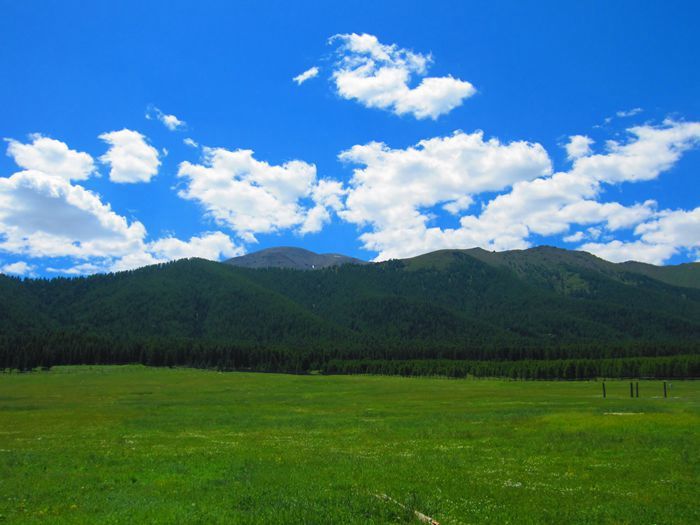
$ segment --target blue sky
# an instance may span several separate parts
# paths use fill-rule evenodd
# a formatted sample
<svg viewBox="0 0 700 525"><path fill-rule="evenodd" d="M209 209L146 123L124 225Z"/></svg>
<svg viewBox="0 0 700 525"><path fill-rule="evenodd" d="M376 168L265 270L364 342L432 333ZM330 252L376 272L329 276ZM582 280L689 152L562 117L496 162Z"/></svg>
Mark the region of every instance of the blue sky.
<svg viewBox="0 0 700 525"><path fill-rule="evenodd" d="M271 246L297 245L321 252L340 252L366 259L410 256L440 248L481 246L499 250L546 244L588 250L612 261L635 259L660 264L700 260L700 115L697 24L700 9L696 2L470 2L70 2L1 2L0 137L8 154L0 156L0 271L22 275L60 275L124 269L185 256L219 259ZM299 84L292 79L316 66L319 74Z"/></svg>

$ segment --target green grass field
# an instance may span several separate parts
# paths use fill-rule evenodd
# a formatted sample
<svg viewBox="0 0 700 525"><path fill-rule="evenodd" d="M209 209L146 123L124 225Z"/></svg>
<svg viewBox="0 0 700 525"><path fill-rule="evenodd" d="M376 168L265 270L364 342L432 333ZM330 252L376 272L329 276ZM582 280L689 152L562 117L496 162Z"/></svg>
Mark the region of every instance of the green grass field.
<svg viewBox="0 0 700 525"><path fill-rule="evenodd" d="M376 496L382 493L445 524L465 523L601 523L660 524L700 522L700 382L674 382L669 398L664 400L661 382L640 382L640 399L629 399L629 382L608 382L608 399L602 400L600 382L524 382L352 376L301 376L218 372L184 369L129 367L69 367L27 374L0 374L0 523L405 523L415 519L411 511Z"/></svg>

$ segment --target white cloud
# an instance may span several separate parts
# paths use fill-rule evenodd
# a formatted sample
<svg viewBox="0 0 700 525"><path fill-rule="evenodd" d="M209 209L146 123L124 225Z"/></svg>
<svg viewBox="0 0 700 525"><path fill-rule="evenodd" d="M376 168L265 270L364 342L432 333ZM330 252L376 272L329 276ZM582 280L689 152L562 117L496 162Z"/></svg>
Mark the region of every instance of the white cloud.
<svg viewBox="0 0 700 525"><path fill-rule="evenodd" d="M565 146L569 160L574 160L592 154L591 146L594 142L594 140L587 136L583 135L574 135L569 137L569 141Z"/></svg>
<svg viewBox="0 0 700 525"><path fill-rule="evenodd" d="M110 180L117 183L131 183L148 182L157 174L160 163L158 151L146 142L145 137L139 132L126 129L102 134L98 137L110 145L109 150L99 158L104 163L111 165Z"/></svg>
<svg viewBox="0 0 700 525"><path fill-rule="evenodd" d="M587 238L595 240L599 239L603 233L602 229L598 227L591 227L586 230L586 232Z"/></svg>
<svg viewBox="0 0 700 525"><path fill-rule="evenodd" d="M185 241L172 237L165 237L149 243L143 243L136 249L119 257L105 257L92 259L88 262L78 264L65 268L48 267L46 270L52 273L58 273L70 275L80 275L130 270L149 265L163 263L179 259L195 257L213 260L218 260L243 254L245 249L234 244L228 236L221 232L211 232L191 237L189 241Z"/></svg>
<svg viewBox="0 0 700 525"><path fill-rule="evenodd" d="M142 250L127 255L113 262L108 269L112 271L119 271L137 268L142 266L170 261L185 258L197 257L212 260L218 260L244 254L243 248L237 245L225 234L221 232L210 232L201 235L191 237L189 241L185 241L172 237L165 237L145 245Z"/></svg>
<svg viewBox="0 0 700 525"><path fill-rule="evenodd" d="M463 195L443 205L442 208L449 213L453 215L459 215L461 211L466 211L472 205L474 201L471 195Z"/></svg>
<svg viewBox="0 0 700 525"><path fill-rule="evenodd" d="M310 68L298 75L291 79L298 84L296 85L300 85L310 79L317 77L320 71L318 67L315 66Z"/></svg>
<svg viewBox="0 0 700 525"><path fill-rule="evenodd" d="M340 181L325 179L321 179L312 187L311 196L312 200L317 204L336 211L340 211L344 206L342 198L347 192Z"/></svg>
<svg viewBox="0 0 700 525"><path fill-rule="evenodd" d="M5 266L0 267L0 272L2 273L16 275L20 276L29 275L33 273L35 269L35 266L31 265L24 261L17 261L17 262L4 265Z"/></svg>
<svg viewBox="0 0 700 525"><path fill-rule="evenodd" d="M155 118L161 122L165 127L171 131L175 131L186 126L186 122L179 119L174 115L170 114L166 114L158 108L154 106L149 106L145 115L146 119L150 120Z"/></svg>
<svg viewBox="0 0 700 525"><path fill-rule="evenodd" d="M198 257L208 259L217 259L221 256L232 257L243 253L243 249L235 245L229 236L221 232L212 232L197 236L193 236L187 242L171 237L163 238L149 244L148 250L158 258L170 260L191 257Z"/></svg>
<svg viewBox="0 0 700 525"><path fill-rule="evenodd" d="M24 169L40 171L69 180L84 180L90 177L95 171L93 159L89 154L69 149L65 143L37 134L32 134L32 144L24 144L12 139L5 139L8 143L7 154L14 159L15 163Z"/></svg>
<svg viewBox="0 0 700 525"><path fill-rule="evenodd" d="M169 130L173 131L185 125L185 122L180 120L174 115L162 115L161 121Z"/></svg>
<svg viewBox="0 0 700 525"><path fill-rule="evenodd" d="M100 273L104 273L110 270L102 264L88 263L81 263L67 268L46 267L46 271L50 273L55 273L69 275L86 275Z"/></svg>
<svg viewBox="0 0 700 525"><path fill-rule="evenodd" d="M108 204L104 204L97 195L78 185L73 185L64 178L33 170L17 172L9 178L0 178L0 250L35 257L55 257L68 256L81 259L98 256L112 256L130 252L139 246L145 234L145 229L139 221L129 224L126 219L113 212Z"/></svg>
<svg viewBox="0 0 700 525"><path fill-rule="evenodd" d="M586 225L601 224L611 231L631 227L654 216L656 212L656 203L651 199L628 207L614 202L603 203L597 200L605 185L654 179L674 165L685 150L697 145L700 135L700 124L670 122L658 127L648 126L630 128L631 139L625 144L613 144L607 153L583 157L576 160L570 171L556 173L550 177L516 183L511 192L495 197L486 207L479 217L466 217L462 219L462 227L477 227L488 230L497 239L501 225L508 224L508 231L517 224L521 224L523 236L519 241L526 244L529 234L552 235L566 232L572 224Z"/></svg>
<svg viewBox="0 0 700 525"><path fill-rule="evenodd" d="M671 245L665 244L656 245L638 241L626 242L618 240L613 240L606 243L588 243L581 246L580 249L594 254L604 259L614 262L638 261L653 264L662 264L676 253L679 250Z"/></svg>
<svg viewBox="0 0 700 525"><path fill-rule="evenodd" d="M388 45L380 43L376 36L366 34L359 35L353 33L336 35L329 40L330 43L338 43L338 58L332 76L338 94L345 99L353 99L368 107L388 110L398 115L410 114L419 119L430 118L435 119L461 105L465 99L473 95L477 91L471 83L450 76L438 77L425 77L428 67L432 61L432 57L401 48L394 44ZM414 76L423 77L416 87L411 88L410 84Z"/></svg>
<svg viewBox="0 0 700 525"><path fill-rule="evenodd" d="M635 234L639 235L645 242L656 244L669 244L690 249L700 247L700 207L688 211L682 210L666 210L660 213L651 221L638 225L635 229Z"/></svg>
<svg viewBox="0 0 700 525"><path fill-rule="evenodd" d="M521 142L504 145L495 140L483 141L481 133L469 134L458 133L451 137L422 141L418 147L396 151L375 143L354 147L341 154L341 159L364 165L355 171L344 210L339 213L345 220L370 228L360 237L366 249L379 252L378 259L410 256L436 249L479 246L494 250L527 248L532 234L547 236L567 234L572 225L588 226L587 237L568 234L568 242L599 238L603 233L635 228L639 243L634 245L636 256L658 261L680 249L692 249L690 240L698 237L695 212L658 212L655 200L628 205L599 201L604 188L611 185L654 179L675 165L684 152L700 144L700 123L665 122L660 126L637 126L629 129L629 140L623 143L608 142L608 152L575 158L570 171L551 174L549 158L542 146ZM429 209L438 204L459 217L459 224L451 229L431 226ZM582 246L604 257L625 247L617 243L595 242ZM490 198L478 214L462 214L481 191L500 193Z"/></svg>
<svg viewBox="0 0 700 525"><path fill-rule="evenodd" d="M138 222L129 223L126 219L113 212L108 204L103 203L99 196L76 184L71 184L71 179L85 179L94 171L94 163L89 155L71 150L64 143L34 134L32 144L22 144L10 140L9 153L19 165L28 169L0 179L0 250L19 255L34 257L72 257L78 259L119 256L139 248L146 233L142 224Z"/></svg>
<svg viewBox="0 0 700 525"><path fill-rule="evenodd" d="M563 240L564 241L568 243L577 243L585 239L586 236L584 231L578 231L573 234L564 237Z"/></svg>
<svg viewBox="0 0 700 525"><path fill-rule="evenodd" d="M686 150L696 147L700 142L700 122L676 122L667 120L660 126L636 126L628 129L630 140L623 144L613 141L607 141L608 153L585 157L577 160L572 171L577 177L596 182L615 183L651 180L674 165Z"/></svg>
<svg viewBox="0 0 700 525"><path fill-rule="evenodd" d="M381 143L358 145L340 154L340 160L364 166L355 170L351 181L345 209L338 214L346 220L361 225L370 225L374 231L362 236L367 248L380 250L380 258L411 255L431 247L424 236L429 217L420 209L442 204L452 213L458 213L470 204L472 196L483 192L501 191L519 181L537 178L552 172L550 160L542 146L525 142L502 143L495 139L484 140L482 132L478 131L471 134L457 132L450 136L425 140L407 149L392 149ZM418 234L418 239L410 240Z"/></svg>
<svg viewBox="0 0 700 525"><path fill-rule="evenodd" d="M183 143L188 146L195 148L199 147L199 145L196 141L191 138L188 137L188 138L183 139Z"/></svg>
<svg viewBox="0 0 700 525"><path fill-rule="evenodd" d="M217 223L228 226L247 242L255 242L255 234L273 232L284 229L296 229L301 233L316 231L317 225L329 219L318 209L314 212L315 218L305 225L310 210L319 206L325 208L333 205L332 196L328 194L332 184L317 180L315 166L299 160L292 160L280 165L273 165L255 159L253 150L239 150L231 151L221 148L203 148L204 156L202 165L185 162L180 164L178 176L187 180L185 188L177 193L183 198L198 201ZM303 200L311 200L316 205L311 207L302 203Z"/></svg>
<svg viewBox="0 0 700 525"><path fill-rule="evenodd" d="M315 233L321 231L324 225L331 220L330 210L338 212L343 208L342 197L347 193L343 186L339 181L325 180L319 180L317 184L312 188L311 198L316 205L307 211L303 222L298 230L300 234Z"/></svg>
<svg viewBox="0 0 700 525"><path fill-rule="evenodd" d="M619 118L623 118L635 116L643 111L643 109L639 107L637 107L629 110L625 110L617 111L615 115Z"/></svg>
<svg viewBox="0 0 700 525"><path fill-rule="evenodd" d="M635 260L657 264L662 264L682 250L692 252L700 249L700 207L690 210L665 210L659 213L652 219L637 225L633 232L639 238L628 242L613 240L606 243L586 243L582 248L612 261L620 261Z"/></svg>
<svg viewBox="0 0 700 525"><path fill-rule="evenodd" d="M64 144L37 135L33 145L25 145L10 141L13 155L21 166L37 168L18 172L8 177L0 177L0 251L31 257L36 259L66 257L73 259L74 264L67 268L46 268L47 271L68 274L81 274L120 270L186 257L200 257L210 259L240 255L244 251L222 232L209 232L184 241L171 236L146 243L146 228L139 222L131 222L116 213L96 194L68 180L88 172L88 164L78 162L85 159ZM34 271L35 265L20 261L0 267L1 272L25 275ZM116 132L117 136L110 134L109 140L124 144L123 132ZM74 167L81 165L84 171L80 172Z"/></svg>

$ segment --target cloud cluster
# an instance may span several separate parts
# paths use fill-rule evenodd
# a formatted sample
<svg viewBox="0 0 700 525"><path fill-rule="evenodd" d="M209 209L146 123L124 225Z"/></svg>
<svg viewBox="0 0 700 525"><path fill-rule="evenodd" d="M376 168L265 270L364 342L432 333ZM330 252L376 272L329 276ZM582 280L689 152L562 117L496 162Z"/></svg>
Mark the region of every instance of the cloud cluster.
<svg viewBox="0 0 700 525"><path fill-rule="evenodd" d="M244 254L244 249L233 242L228 235L221 232L210 232L191 237L188 242L172 237L165 237L143 245L140 250L128 254L113 261L108 261L108 270L113 271L119 271L132 269L147 265L160 263L185 258L196 257L213 260L218 260Z"/></svg>
<svg viewBox="0 0 700 525"><path fill-rule="evenodd" d="M161 164L158 151L146 141L145 137L139 132L127 129L100 134L99 138L111 146L109 150L100 157L100 161L110 166L110 181L118 183L132 183L149 182L156 175Z"/></svg>
<svg viewBox="0 0 700 525"><path fill-rule="evenodd" d="M71 258L77 263L68 268L51 270L71 274L90 273L125 269L178 258L195 256L216 259L240 254L243 250L222 232L212 232L192 237L188 242L169 237L148 242L146 229L141 222L128 220L115 212L98 195L75 183L70 179L84 179L95 170L90 155L72 150L63 142L35 135L32 144L22 144L14 140L8 140L8 152L20 167L27 168L8 177L0 177L0 251L32 258ZM36 266L20 261L0 267L1 272L25 275L34 271Z"/></svg>
<svg viewBox="0 0 700 525"><path fill-rule="evenodd" d="M581 249L595 253L601 257L616 262L632 260L642 261L660 265L682 250L694 251L696 259L700 259L700 206L692 210L665 210L659 213L651 220L638 224L634 230L635 240L626 242L614 239L604 243L590 242L583 245Z"/></svg>
<svg viewBox="0 0 700 525"><path fill-rule="evenodd" d="M56 268L52 267L47 268L48 272L72 275L79 275L91 273L99 273L130 270L149 265L167 262L184 258L196 257L212 260L218 260L243 254L245 252L243 248L237 245L225 234L221 232L210 232L191 237L188 242L172 237L166 237L147 243L141 243L138 249L117 257L107 257L93 258L86 262L67 267Z"/></svg>
<svg viewBox="0 0 700 525"><path fill-rule="evenodd" d="M371 230L361 236L367 249L380 252L379 259L414 255L432 248L445 247L451 243L451 233L428 227L432 215L424 210L440 204L450 213L458 215L471 206L473 196L480 193L501 191L520 181L534 179L551 173L551 162L542 145L523 142L502 143L495 139L484 140L482 131L471 133L457 132L450 136L425 140L407 149L391 149L381 143L358 145L340 154L341 161L363 166L354 170L346 202L346 208L340 212L341 218L359 225L368 225ZM465 238L459 245L472 245L483 244L482 239L469 241Z"/></svg>
<svg viewBox="0 0 700 525"><path fill-rule="evenodd" d="M383 44L373 34L338 34L330 39L330 43L337 44L338 59L332 74L332 78L339 96L357 101L366 107L384 109L399 115L409 114L418 119L430 118L435 119L461 105L465 99L473 95L477 91L471 83L450 76L436 77L426 77L427 70L432 60L431 56L401 48L394 44L389 45ZM410 87L414 77L422 78L416 87ZM303 77L310 70L296 78Z"/></svg>
<svg viewBox="0 0 700 525"><path fill-rule="evenodd" d="M551 173L549 157L541 145L519 142L504 145L493 139L484 142L482 133L468 134L458 133L451 137L427 140L404 150L393 150L376 143L355 146L341 155L341 159L364 166L355 170L342 218L370 229L360 236L366 249L379 252L378 259L409 256L435 249L479 246L494 250L527 248L532 235L550 236L568 234L573 226L585 226L587 230L570 234L568 240L575 242L585 241L589 235L634 228L632 233L640 237L632 243L610 242L588 242L581 247L610 259L630 258L624 251L631 246L640 260L662 262L682 248L690 249L700 246L696 212L674 211L657 211L655 201L649 200L631 205L600 201L608 185L652 180L675 165L684 151L697 146L700 140L700 124L666 121L660 126L637 126L629 129L629 141L622 143L609 141L604 153L592 154L589 141L573 155L574 161L570 171ZM431 214L427 209L441 204L450 212L459 214L459 225L453 228L430 226ZM484 204L479 213L464 214L474 196L480 192L503 191Z"/></svg>
<svg viewBox="0 0 700 525"><path fill-rule="evenodd" d="M178 193L182 198L197 201L217 223L231 228L240 237L249 242L256 242L255 234L273 232L285 229L296 229L301 233L317 231L330 217L326 209L338 205L337 194L341 191L340 184L317 180L315 165L298 160L292 160L279 165L274 165L255 159L253 150L238 150L230 151L223 148L204 148L202 164L186 162L181 163L178 172L178 177L185 179L185 186Z"/></svg>
<svg viewBox="0 0 700 525"><path fill-rule="evenodd" d="M214 223L233 232L237 241L221 231L211 231L183 240L170 236L152 239L143 224L120 215L99 195L77 183L99 176L92 155L71 149L61 141L35 134L25 143L7 138L7 152L21 170L0 180L0 251L24 258L71 258L72 266L47 270L75 274L128 269L184 257L216 259L243 254L243 243L257 243L256 235L288 231L301 235L320 231L334 216L357 226L364 249L376 252L378 260L411 256L437 249L480 247L493 250L526 248L543 238L554 238L613 261L634 259L659 264L682 252L700 258L700 209L661 209L653 198L623 203L608 198L610 187L654 180L675 166L686 151L700 146L700 122L667 121L629 127L623 139L597 142L585 134L570 135L564 145L567 156L566 169L554 170L550 156L542 145L526 141L503 142L478 130L433 137L399 149L380 142L359 143L338 154L339 161L354 168L350 182L319 178L315 164L295 159L277 165L256 158L252 150L202 147L191 137L183 138L184 145L201 150L201 161L179 163L177 192L181 198L199 203ZM477 91L471 83L450 76L428 77L432 56L381 42L373 34L337 34L328 41L336 48L330 78L338 95L366 106L421 119L435 119L452 111ZM159 153L139 131L123 129L98 135L110 148L98 159L109 167L109 180L115 183L150 182L158 173L165 148ZM145 115L173 131L186 127L185 122L152 106ZM30 276L37 266L21 260L0 266L0 272ZM319 75L320 68L313 66L292 79L298 86ZM605 120L634 117L643 110L633 107Z"/></svg>

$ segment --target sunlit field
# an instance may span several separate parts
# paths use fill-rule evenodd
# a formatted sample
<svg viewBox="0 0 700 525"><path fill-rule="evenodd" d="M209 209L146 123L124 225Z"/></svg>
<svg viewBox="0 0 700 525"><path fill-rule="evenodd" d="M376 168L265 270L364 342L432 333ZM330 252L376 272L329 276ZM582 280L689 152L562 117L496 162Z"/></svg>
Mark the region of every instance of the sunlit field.
<svg viewBox="0 0 700 525"><path fill-rule="evenodd" d="M444 524L463 523L579 523L700 523L700 382L674 382L665 399L661 381L640 381L638 398L630 398L629 381L606 382L608 399L603 399L601 382L533 382L356 376L294 376L126 366L122 367L64 367L45 372L0 374L0 523L406 523L418 520L415 510Z"/></svg>

